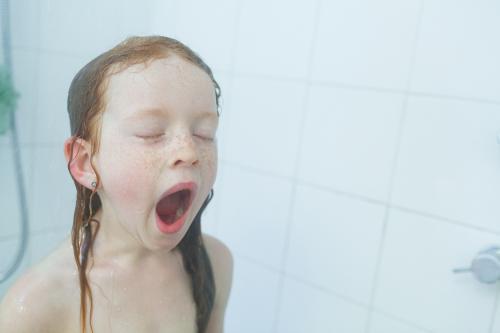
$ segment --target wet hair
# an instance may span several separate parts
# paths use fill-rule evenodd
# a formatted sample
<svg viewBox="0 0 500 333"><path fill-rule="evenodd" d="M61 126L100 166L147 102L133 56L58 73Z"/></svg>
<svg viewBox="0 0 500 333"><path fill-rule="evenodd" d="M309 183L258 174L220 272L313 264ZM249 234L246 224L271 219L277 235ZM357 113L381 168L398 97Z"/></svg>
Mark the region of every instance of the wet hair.
<svg viewBox="0 0 500 333"><path fill-rule="evenodd" d="M68 169L76 187L77 192L71 237L74 257L79 274L80 294L80 314L81 332L86 333L87 297L90 302L90 314L89 319L91 332L93 332L93 304L92 293L86 273L89 252L93 256L93 244L99 230L99 222L93 216L102 206L99 196L95 195L100 183L100 177L94 166L92 158L99 149L101 123L100 119L105 109L105 93L110 76L136 64L148 64L152 61L175 55L199 67L208 74L214 85L218 117L219 113L220 88L210 68L194 51L176 39L163 36L131 36L95 58L78 71L72 81L69 89L67 103L72 137L70 159L68 163ZM205 332L211 312L213 308L216 288L211 264L202 238L201 227L201 215L214 195L212 189L194 219L186 234L177 246L182 254L184 268L190 277L190 285L196 309L196 323L199 333ZM73 156L74 143L79 138L86 140L91 145L90 162L97 178L95 190L90 190L75 180L70 169ZM94 232L91 223L97 224Z"/></svg>

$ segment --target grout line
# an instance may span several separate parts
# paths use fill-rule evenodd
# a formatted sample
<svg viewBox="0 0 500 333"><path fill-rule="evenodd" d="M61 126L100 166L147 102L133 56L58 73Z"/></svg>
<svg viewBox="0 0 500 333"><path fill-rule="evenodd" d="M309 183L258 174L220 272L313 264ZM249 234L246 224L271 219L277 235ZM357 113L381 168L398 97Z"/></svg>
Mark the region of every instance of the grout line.
<svg viewBox="0 0 500 333"><path fill-rule="evenodd" d="M375 297L377 289L378 282L380 275L380 269L383 256L385 241L388 225L390 209L388 205L386 205L385 208L382 226L381 231L380 240L378 245L376 258L375 268L372 279L371 288L369 299L368 311L365 323L365 333L369 333L371 330L372 319L374 306Z"/></svg>
<svg viewBox="0 0 500 333"><path fill-rule="evenodd" d="M265 170L257 168L253 166L249 166L239 162L231 160L224 159L220 159L220 161L224 164L228 165L228 166L237 168L241 170L256 174L267 177L271 177L289 181L292 182L296 179L295 178L285 175L276 173L272 171Z"/></svg>
<svg viewBox="0 0 500 333"><path fill-rule="evenodd" d="M272 273L281 274L283 274L287 273L283 271L279 268L275 267L251 257L246 254L235 249L234 251L233 251L235 255L244 261L251 263Z"/></svg>
<svg viewBox="0 0 500 333"><path fill-rule="evenodd" d="M317 184L293 177L277 174L273 172L256 168L251 166L247 166L237 162L225 160L221 161L228 166L238 168L245 171L267 177L272 177L291 182L297 182L297 184L320 190L328 193L353 199L372 204L384 206L407 213L414 214L423 217L434 219L453 225L471 229L482 232L492 233L500 236L500 230L491 229L486 227L477 226L472 223L454 219L433 213L420 210L413 208L391 203L387 201L377 199L357 193L345 191L320 184Z"/></svg>
<svg viewBox="0 0 500 333"><path fill-rule="evenodd" d="M27 109L27 113L31 116L33 120L31 123L31 140L35 141L38 137L38 122L39 112L40 88L41 56L37 49L36 53L35 68L34 75L35 73L34 83L33 83L35 87L33 96L34 102L33 106L34 114ZM42 39L42 31L41 27L42 21L42 5L37 1L37 18L40 29L38 32L38 40L37 45L39 50L40 42ZM33 179L34 172L32 166L30 169L31 179ZM31 153L33 163L34 161L33 152Z"/></svg>
<svg viewBox="0 0 500 333"><path fill-rule="evenodd" d="M370 333L378 284L380 277L380 272L382 264L386 237L391 209L392 196L393 194L395 178L399 157L405 121L408 109L409 94L406 93L404 96L399 125L392 165L390 177L383 221L379 245L377 251L377 258L373 275L371 292L369 298L369 307L365 325L365 333ZM418 43L422 20L423 16L424 0L420 0L420 6L417 18L412 54L409 65L409 71L406 86L406 90L408 91L411 84L414 69Z"/></svg>
<svg viewBox="0 0 500 333"><path fill-rule="evenodd" d="M234 70L235 60L232 61L233 70L214 68L218 73L246 78L263 79L275 81L301 83L308 83L312 85L319 86L358 91L364 91L408 95L414 97L425 97L438 99L453 100L483 104L490 104L500 106L500 100L469 96L463 96L427 91L418 91L410 90L409 86L405 89L400 89L379 87L360 84L352 84L336 81L314 80L310 78L276 76L271 74L264 74L240 71ZM46 55L58 55L81 60L83 55L77 53L65 52L60 50L41 48L15 47L16 50L28 51L42 53ZM236 44L233 50L233 60L235 58L236 48ZM236 15L240 15L240 7Z"/></svg>
<svg viewBox="0 0 500 333"><path fill-rule="evenodd" d="M462 96L443 94L430 92L420 91L408 91L409 96L422 97L426 97L438 99L445 99L461 101L478 103L479 104L490 104L500 106L500 100L496 100L481 98Z"/></svg>
<svg viewBox="0 0 500 333"><path fill-rule="evenodd" d="M33 98L34 100L33 108L35 115L27 109L27 113L31 115L33 120L31 123L31 134L30 138L34 143L39 136L38 122L39 114L40 86L41 60L41 56L38 51L36 55L34 76L35 75L34 81L35 89L33 90L34 94ZM32 191L28 191L27 194L28 226L27 251L27 260L31 265L33 258L33 251L32 242L34 233L32 233L30 229L33 222L32 218L33 214L33 195ZM38 148L43 146L39 144L38 145L32 144L34 145L27 146L29 154L29 162L27 180L26 184L31 187L33 187L35 176L35 169L36 155L38 152ZM37 11L38 13L37 18L40 29L38 32L39 37L37 43L39 48L42 37L41 20L42 7L41 3L37 3Z"/></svg>
<svg viewBox="0 0 500 333"><path fill-rule="evenodd" d="M235 255L244 261L251 263L272 273L282 275L293 280L318 291L324 292L330 295L344 300L349 303L357 305L364 308L368 308L368 304L355 299L347 295L338 292L334 290L324 286L302 278L292 273L287 272L283 269L274 267L266 263L260 262L259 260L249 257L249 256L239 252L235 252Z"/></svg>
<svg viewBox="0 0 500 333"><path fill-rule="evenodd" d="M221 67L220 68L215 66L214 66L212 67L211 68L215 78L216 73L217 74L226 75L226 76L230 76L234 75L234 70ZM234 46L232 51L233 55L232 57L234 58L235 49ZM234 60L231 60L230 68L231 67L232 67L234 63Z"/></svg>
<svg viewBox="0 0 500 333"><path fill-rule="evenodd" d="M373 312L387 317L393 320L419 330L426 333L436 333L436 332L427 328L421 326L413 322L408 320L392 314L381 309L374 307L373 308Z"/></svg>
<svg viewBox="0 0 500 333"><path fill-rule="evenodd" d="M39 46L35 46L27 44L20 44L12 43L12 51L30 52L37 53L38 53L39 49Z"/></svg>
<svg viewBox="0 0 500 333"><path fill-rule="evenodd" d="M63 231L64 230L70 232L71 226L67 227L68 226L62 226L58 225L60 226L53 226L47 227L37 230L29 230L28 235L29 233L29 237L34 236L36 236L48 233L55 232ZM12 234L8 234L0 236L0 242L6 241L17 240L19 236L19 233L10 233Z"/></svg>
<svg viewBox="0 0 500 333"><path fill-rule="evenodd" d="M473 102L481 104L491 104L500 106L500 100L489 99L487 98L473 97L454 95L433 92L419 91L413 91L408 88L406 89L400 89L371 86L359 84L351 84L338 81L313 80L311 79L295 77L282 77L269 74L258 74L249 72L233 71L233 75L246 78L263 79L275 81L301 83L307 82L315 86L322 86L357 91L363 91L407 95L413 97L425 97L438 99L453 100L469 102Z"/></svg>
<svg viewBox="0 0 500 333"><path fill-rule="evenodd" d="M465 222L458 220L456 220L435 214L410 208L402 206L389 204L388 206L393 209L396 209L405 212L410 213L424 217L429 218L435 219L449 224L475 230L476 231L485 232L500 236L500 230L496 230L483 227L475 225L469 222Z"/></svg>
<svg viewBox="0 0 500 333"><path fill-rule="evenodd" d="M331 297L340 299L350 304L352 304L364 309L369 309L369 304L352 298L346 295L337 292L327 287L311 282L293 274L288 273L278 268L270 266L269 264L263 263L242 253L235 251L235 256L242 260L264 269L272 273L279 274L283 274L287 277L307 287L326 294ZM418 325L413 322L390 313L378 308L374 307L372 311L390 318L393 320L413 328L419 329L426 333L436 333L428 329Z"/></svg>
<svg viewBox="0 0 500 333"><path fill-rule="evenodd" d="M293 179L296 180L300 163L303 141L307 111L308 111L309 97L311 85L311 76L312 68L320 18L321 0L316 0L314 11L313 26L311 42L309 49L307 68L307 76L303 100L300 125L298 133L298 144L295 162L294 161ZM285 276L284 272L286 263L288 258L288 251L293 223L293 214L297 192L298 181L293 181L292 182L290 204L288 210L286 222L286 229L281 257L280 272L276 297L276 301L272 326L272 332L277 332L280 320L281 304L283 300L284 284Z"/></svg>
<svg viewBox="0 0 500 333"><path fill-rule="evenodd" d="M348 303L353 304L362 308L366 309L370 308L368 304L361 301L355 299L347 295L338 292L321 285L311 282L293 274L287 273L285 272L286 277L304 285L333 297L341 299Z"/></svg>
<svg viewBox="0 0 500 333"><path fill-rule="evenodd" d="M227 71L221 70L218 72L225 75L229 78L228 86L227 86L231 95L230 99L225 99L221 86L221 104L223 103L224 109L220 108L220 118L224 117L227 128L229 128L231 116L231 109L233 104L234 78L234 74L233 76L236 60L236 54L240 19L242 8L242 3L240 0L236 5L236 10L234 22L235 25L234 30L235 30L232 43L232 53L230 66L231 70ZM221 163L222 177L220 184L220 197L224 197L225 193L224 189L227 188L226 183L227 179L225 176L227 173L227 167L223 164L227 164L224 159L218 157L218 159ZM215 230L219 236L220 234L219 226L220 224L220 208L221 210L220 204L216 207L215 214ZM221 146L218 149L224 156L227 150L227 140L222 142ZM229 113L226 113L225 110L229 110Z"/></svg>
<svg viewBox="0 0 500 333"><path fill-rule="evenodd" d="M230 67L231 69L228 74L232 76L234 76L236 65L237 52L238 42L239 38L238 38L240 30L240 22L243 5L243 1L239 1L236 6L236 14L234 19L235 29L233 37L232 46L232 54Z"/></svg>
<svg viewBox="0 0 500 333"><path fill-rule="evenodd" d="M22 148L60 148L62 149L64 143L63 141L59 142L40 141L36 141L32 140L33 141L24 142L20 142L19 146Z"/></svg>
<svg viewBox="0 0 500 333"><path fill-rule="evenodd" d="M43 54L47 56L54 55L62 56L67 58L70 59L76 59L82 61L84 55L80 53L74 52L69 52L62 50L49 48L41 47L41 46L36 50L39 54Z"/></svg>

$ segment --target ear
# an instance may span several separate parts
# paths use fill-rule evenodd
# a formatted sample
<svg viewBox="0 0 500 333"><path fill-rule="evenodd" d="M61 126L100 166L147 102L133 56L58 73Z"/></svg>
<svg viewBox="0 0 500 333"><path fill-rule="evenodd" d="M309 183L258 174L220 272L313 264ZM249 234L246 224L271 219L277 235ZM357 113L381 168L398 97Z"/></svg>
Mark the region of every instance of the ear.
<svg viewBox="0 0 500 333"><path fill-rule="evenodd" d="M97 180L96 176L90 163L91 152L91 148L90 143L80 138L76 139L72 136L65 141L64 146L64 152L67 164L70 160L71 154L71 147L73 144L73 154L71 163L69 167L71 173L73 177L77 182L91 190L93 190L91 183Z"/></svg>

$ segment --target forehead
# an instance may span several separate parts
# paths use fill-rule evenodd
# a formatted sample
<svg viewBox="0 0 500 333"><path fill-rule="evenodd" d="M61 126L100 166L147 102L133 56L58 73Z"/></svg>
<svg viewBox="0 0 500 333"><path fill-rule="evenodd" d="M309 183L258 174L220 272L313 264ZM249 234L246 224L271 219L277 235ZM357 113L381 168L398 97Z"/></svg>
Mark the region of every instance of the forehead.
<svg viewBox="0 0 500 333"><path fill-rule="evenodd" d="M172 55L167 58L153 60L147 67L143 64L133 65L122 71L109 77L107 88L105 92L106 109L105 114L112 117L122 119L133 117L154 115L159 113L150 110L161 110L172 116L180 115L189 117L193 117L212 112L216 118L217 110L214 85L207 73L197 66L177 56Z"/></svg>

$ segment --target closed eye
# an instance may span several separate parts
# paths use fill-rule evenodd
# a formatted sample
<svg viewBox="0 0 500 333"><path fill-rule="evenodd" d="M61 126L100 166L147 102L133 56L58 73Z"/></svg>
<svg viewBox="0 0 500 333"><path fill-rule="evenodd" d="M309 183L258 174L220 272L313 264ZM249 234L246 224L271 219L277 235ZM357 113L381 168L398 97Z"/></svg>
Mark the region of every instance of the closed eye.
<svg viewBox="0 0 500 333"><path fill-rule="evenodd" d="M148 136L136 136L138 137L145 140L150 140L159 138L165 135L163 134L165 133L160 133L160 134ZM209 141L214 141L214 139L212 138L199 135L194 135L197 137L201 138L202 140Z"/></svg>
<svg viewBox="0 0 500 333"><path fill-rule="evenodd" d="M138 137L146 140L151 139L155 139L160 137L164 135L164 133L162 133L160 134L148 136L138 136Z"/></svg>
<svg viewBox="0 0 500 333"><path fill-rule="evenodd" d="M214 141L214 139L212 138L198 135L194 135L196 136L202 139L202 140L209 141Z"/></svg>

